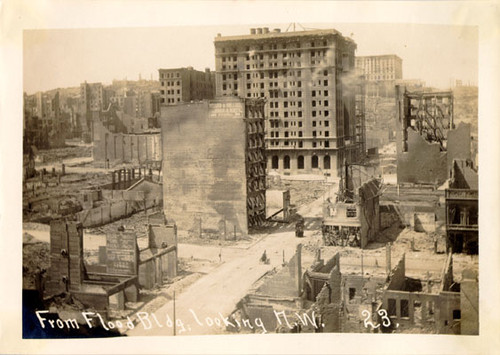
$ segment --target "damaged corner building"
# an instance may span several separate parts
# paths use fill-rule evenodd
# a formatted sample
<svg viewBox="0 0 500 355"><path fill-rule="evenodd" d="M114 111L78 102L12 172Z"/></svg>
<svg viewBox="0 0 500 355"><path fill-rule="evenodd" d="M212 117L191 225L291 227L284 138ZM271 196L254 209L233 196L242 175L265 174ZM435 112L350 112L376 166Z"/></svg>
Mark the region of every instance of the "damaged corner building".
<svg viewBox="0 0 500 355"><path fill-rule="evenodd" d="M339 185L336 201L334 202L329 198L323 202L323 217L322 232L324 244L328 246L346 246L366 248L369 242L373 242L380 228L381 221L380 214L379 197L382 185L380 180L372 177L368 179L362 173L361 166L345 165L345 176ZM353 170L354 166L358 170Z"/></svg>
<svg viewBox="0 0 500 355"><path fill-rule="evenodd" d="M397 184L408 183L441 185L448 177L454 159L471 160L471 131L470 124L462 123L456 127L454 120L453 103L453 92L409 92L404 88L396 85L396 106L398 121L396 134L398 163L397 168Z"/></svg>
<svg viewBox="0 0 500 355"><path fill-rule="evenodd" d="M187 231L192 235L200 237L217 235L225 239L232 239L248 234L248 229L265 221L266 215L265 182L266 174L264 105L265 101L261 99L242 99L234 97L227 97L214 100L170 106L162 106L161 110L164 178L163 179L164 207L165 215L174 220L180 230Z"/></svg>

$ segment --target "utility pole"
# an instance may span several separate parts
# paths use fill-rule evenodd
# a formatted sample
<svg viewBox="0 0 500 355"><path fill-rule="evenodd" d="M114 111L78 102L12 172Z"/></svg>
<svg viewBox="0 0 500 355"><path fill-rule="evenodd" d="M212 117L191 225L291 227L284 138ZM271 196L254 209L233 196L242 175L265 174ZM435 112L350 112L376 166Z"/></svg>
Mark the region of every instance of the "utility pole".
<svg viewBox="0 0 500 355"><path fill-rule="evenodd" d="M176 313L175 296L175 290L173 290L173 335L176 336Z"/></svg>
<svg viewBox="0 0 500 355"><path fill-rule="evenodd" d="M364 271L363 256L363 249L361 249L361 275L363 279L364 276Z"/></svg>

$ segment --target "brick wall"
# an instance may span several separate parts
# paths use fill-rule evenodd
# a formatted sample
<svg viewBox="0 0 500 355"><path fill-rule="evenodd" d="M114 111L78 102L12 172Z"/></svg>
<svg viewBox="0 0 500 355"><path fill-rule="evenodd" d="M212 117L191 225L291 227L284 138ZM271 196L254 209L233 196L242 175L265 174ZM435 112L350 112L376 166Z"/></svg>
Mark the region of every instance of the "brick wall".
<svg viewBox="0 0 500 355"><path fill-rule="evenodd" d="M162 107L163 171L168 172L163 175L164 212L168 220L174 219L180 230L189 230L198 235L200 228L202 233L217 233L221 221L225 222L226 231L233 232L235 226L238 235L248 234L246 192L244 103L240 99L230 98L226 100Z"/></svg>

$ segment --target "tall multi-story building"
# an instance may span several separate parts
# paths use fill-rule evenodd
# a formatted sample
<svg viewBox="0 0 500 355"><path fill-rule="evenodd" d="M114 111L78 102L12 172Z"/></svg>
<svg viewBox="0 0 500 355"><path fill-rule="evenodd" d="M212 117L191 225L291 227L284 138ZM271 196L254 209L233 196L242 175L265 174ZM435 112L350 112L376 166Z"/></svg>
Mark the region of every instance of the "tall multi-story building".
<svg viewBox="0 0 500 355"><path fill-rule="evenodd" d="M355 42L333 29L290 32L283 32L279 29L258 28L251 29L249 35L233 36L225 36L217 35L214 42L216 59L216 96L238 96L244 98L263 98L267 99L266 110L267 123L266 132L267 169L286 174L313 173L328 173L334 176L340 175L344 162L355 162L362 153L359 138L365 136L358 131L364 126L356 122L355 97L357 81L354 72L354 54L356 47Z"/></svg>
<svg viewBox="0 0 500 355"><path fill-rule="evenodd" d="M159 69L159 74L161 87L160 92L162 104L173 105L182 102L187 102L214 98L214 73L207 68L204 72L195 70L191 67L186 68L166 69Z"/></svg>
<svg viewBox="0 0 500 355"><path fill-rule="evenodd" d="M81 121L80 124L85 140L89 140L89 133L92 138L92 125L94 120L99 118L100 114L105 107L105 102L104 100L105 96L102 84L100 83L89 83L85 82L80 85L80 98L81 102L80 109L80 117Z"/></svg>
<svg viewBox="0 0 500 355"><path fill-rule="evenodd" d="M378 55L376 56L357 56L355 60L356 68L362 69L366 80L371 81L381 81L402 79L402 59L396 55Z"/></svg>
<svg viewBox="0 0 500 355"><path fill-rule="evenodd" d="M366 94L371 95L390 97L394 96L394 87L397 80L401 80L403 76L402 65L402 59L396 55L392 54L387 55L363 56L357 56L355 60L355 67L364 75L367 82L366 89Z"/></svg>
<svg viewBox="0 0 500 355"><path fill-rule="evenodd" d="M101 83L89 83L85 82L80 85L80 96L85 109L88 111L100 111L105 107L104 98L104 94L103 87Z"/></svg>

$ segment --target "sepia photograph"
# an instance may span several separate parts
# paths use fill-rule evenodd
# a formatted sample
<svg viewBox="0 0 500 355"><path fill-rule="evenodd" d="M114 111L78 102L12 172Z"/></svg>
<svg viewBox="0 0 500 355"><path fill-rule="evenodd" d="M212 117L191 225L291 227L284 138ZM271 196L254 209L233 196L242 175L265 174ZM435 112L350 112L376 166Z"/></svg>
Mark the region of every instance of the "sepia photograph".
<svg viewBox="0 0 500 355"><path fill-rule="evenodd" d="M468 21L418 22L372 18L332 21L283 15L258 19L177 24L166 22L132 25L117 21L108 25L39 26L21 27L19 96L18 121L23 132L12 140L22 155L22 171L17 180L20 229L10 229L8 243L21 252L17 285L19 330L22 341L110 338L119 344L121 339L199 339L258 342L274 335L281 342L337 336L388 342L406 335L415 342L421 335L447 336L446 341L478 341L492 318L480 312L494 286L483 287L483 277L498 278L498 257L485 264L498 241L489 244L493 235L483 235L483 194L479 192L480 181L490 181L480 127L481 97L486 91L480 82L481 39L485 32Z"/></svg>

